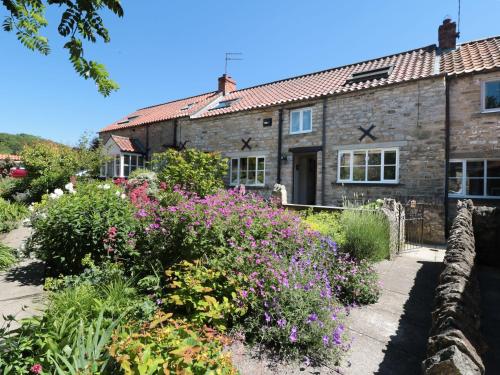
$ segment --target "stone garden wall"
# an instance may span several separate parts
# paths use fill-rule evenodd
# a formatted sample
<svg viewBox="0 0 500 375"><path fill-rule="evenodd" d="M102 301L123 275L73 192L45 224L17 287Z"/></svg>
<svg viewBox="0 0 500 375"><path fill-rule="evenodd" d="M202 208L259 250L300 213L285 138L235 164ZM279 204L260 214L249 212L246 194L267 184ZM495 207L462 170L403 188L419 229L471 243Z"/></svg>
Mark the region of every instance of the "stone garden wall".
<svg viewBox="0 0 500 375"><path fill-rule="evenodd" d="M484 350L484 343L479 333L480 323L480 298L478 281L475 271L475 262L476 254L473 224L473 216L474 208L471 200L458 203L458 213L452 226L444 261L445 267L440 276L440 282L436 290L435 305L432 315L433 322L428 343L428 357L423 363L423 374L484 374L485 368L479 353Z"/></svg>

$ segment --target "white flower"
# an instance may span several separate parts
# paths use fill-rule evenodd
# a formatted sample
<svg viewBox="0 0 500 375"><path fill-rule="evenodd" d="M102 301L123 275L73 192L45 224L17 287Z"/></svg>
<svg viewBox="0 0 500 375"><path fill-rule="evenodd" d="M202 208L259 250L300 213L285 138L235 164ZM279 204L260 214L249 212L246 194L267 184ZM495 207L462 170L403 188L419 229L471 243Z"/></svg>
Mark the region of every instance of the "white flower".
<svg viewBox="0 0 500 375"><path fill-rule="evenodd" d="M34 211L34 207L32 203L28 208L29 211L32 212Z"/></svg>
<svg viewBox="0 0 500 375"><path fill-rule="evenodd" d="M126 197L126 196L123 192L120 196L121 199L125 199Z"/></svg>
<svg viewBox="0 0 500 375"><path fill-rule="evenodd" d="M74 190L74 186L70 181L69 183L65 185L65 189L69 191L70 192L72 192Z"/></svg>
<svg viewBox="0 0 500 375"><path fill-rule="evenodd" d="M54 193L50 193L49 196L50 199L56 199L60 197Z"/></svg>
<svg viewBox="0 0 500 375"><path fill-rule="evenodd" d="M97 187L98 189L102 189L103 187L102 183L101 185L100 183Z"/></svg>
<svg viewBox="0 0 500 375"><path fill-rule="evenodd" d="M121 192L120 194L120 191L116 191L115 194L116 196L120 196Z"/></svg>
<svg viewBox="0 0 500 375"><path fill-rule="evenodd" d="M105 184L101 187L105 190L107 190L111 188L112 187L108 184Z"/></svg>
<svg viewBox="0 0 500 375"><path fill-rule="evenodd" d="M62 189L57 188L57 189L54 190L54 194L58 196L59 197L63 195L64 195L64 193Z"/></svg>

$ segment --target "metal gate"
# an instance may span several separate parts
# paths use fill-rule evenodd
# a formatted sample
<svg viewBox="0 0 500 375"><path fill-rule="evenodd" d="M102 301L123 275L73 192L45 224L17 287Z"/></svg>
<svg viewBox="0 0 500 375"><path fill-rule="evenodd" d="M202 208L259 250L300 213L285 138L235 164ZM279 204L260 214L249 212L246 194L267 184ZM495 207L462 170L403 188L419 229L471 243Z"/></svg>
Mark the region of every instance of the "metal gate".
<svg viewBox="0 0 500 375"><path fill-rule="evenodd" d="M414 200L409 200L404 206L404 236L405 240L401 245L400 251L407 251L415 249L423 245L424 216L425 205Z"/></svg>

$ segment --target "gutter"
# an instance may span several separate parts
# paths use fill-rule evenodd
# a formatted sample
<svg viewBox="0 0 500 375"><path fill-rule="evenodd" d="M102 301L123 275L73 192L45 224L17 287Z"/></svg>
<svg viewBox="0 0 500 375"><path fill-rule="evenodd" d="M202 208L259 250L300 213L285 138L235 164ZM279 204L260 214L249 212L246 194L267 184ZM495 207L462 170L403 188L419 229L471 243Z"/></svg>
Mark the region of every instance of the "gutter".
<svg viewBox="0 0 500 375"><path fill-rule="evenodd" d="M176 147L178 146L177 137L178 121L177 117L175 120L174 118L174 122L173 139L173 146Z"/></svg>
<svg viewBox="0 0 500 375"><path fill-rule="evenodd" d="M276 182L281 185L281 165L282 145L283 123L283 108L279 108L278 129L278 135L277 166L277 177Z"/></svg>
<svg viewBox="0 0 500 375"><path fill-rule="evenodd" d="M323 100L322 127L322 150L321 173L321 205L325 206L325 193L326 179L325 175L326 171L326 122L327 102L328 98L324 96Z"/></svg>
<svg viewBox="0 0 500 375"><path fill-rule="evenodd" d="M448 197L449 183L448 179L449 171L450 147L450 87L451 77L445 76L445 103L446 108L445 113L445 192L444 197L445 221L445 239L448 239L449 235L449 195Z"/></svg>

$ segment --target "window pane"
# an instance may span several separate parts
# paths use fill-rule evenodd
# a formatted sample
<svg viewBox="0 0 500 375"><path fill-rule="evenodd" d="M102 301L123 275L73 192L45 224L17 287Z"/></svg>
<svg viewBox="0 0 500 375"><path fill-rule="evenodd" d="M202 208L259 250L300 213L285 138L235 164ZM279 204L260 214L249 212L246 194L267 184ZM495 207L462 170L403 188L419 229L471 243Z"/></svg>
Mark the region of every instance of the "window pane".
<svg viewBox="0 0 500 375"><path fill-rule="evenodd" d="M115 168L114 175L118 177L119 175L120 177L120 159L118 158L115 162Z"/></svg>
<svg viewBox="0 0 500 375"><path fill-rule="evenodd" d="M494 161L493 161L489 160L491 161L487 161L487 176L490 177L500 177L500 160Z"/></svg>
<svg viewBox="0 0 500 375"><path fill-rule="evenodd" d="M488 179L487 182L487 195L492 196L500 196L500 178L496 179Z"/></svg>
<svg viewBox="0 0 500 375"><path fill-rule="evenodd" d="M484 195L484 180L481 178L468 178L467 181L467 195L476 195L480 196Z"/></svg>
<svg viewBox="0 0 500 375"><path fill-rule="evenodd" d="M291 131L294 132L299 132L300 130L300 112L296 111L291 113Z"/></svg>
<svg viewBox="0 0 500 375"><path fill-rule="evenodd" d="M494 82L489 82L485 83L485 109L493 109L500 108L500 81L496 81Z"/></svg>
<svg viewBox="0 0 500 375"><path fill-rule="evenodd" d="M396 151L385 151L384 154L384 164L387 165L395 165L396 163Z"/></svg>
<svg viewBox="0 0 500 375"><path fill-rule="evenodd" d="M263 158L258 158L258 170L263 171L265 168L265 159Z"/></svg>
<svg viewBox="0 0 500 375"><path fill-rule="evenodd" d="M238 159L232 159L231 164L231 172L230 183L233 184L237 184L238 168Z"/></svg>
<svg viewBox="0 0 500 375"><path fill-rule="evenodd" d="M341 167L340 170L340 179L343 180L349 180L350 178L350 167Z"/></svg>
<svg viewBox="0 0 500 375"><path fill-rule="evenodd" d="M308 131L311 130L312 126L311 110L307 110L303 111L303 129L304 131Z"/></svg>
<svg viewBox="0 0 500 375"><path fill-rule="evenodd" d="M130 165L130 155L124 155L124 165Z"/></svg>
<svg viewBox="0 0 500 375"><path fill-rule="evenodd" d="M396 166L385 166L384 169L384 180L396 180Z"/></svg>
<svg viewBox="0 0 500 375"><path fill-rule="evenodd" d="M248 173L247 180L247 184L250 185L254 185L256 180L256 172L254 171L249 171Z"/></svg>
<svg viewBox="0 0 500 375"><path fill-rule="evenodd" d="M365 164L365 160L366 156L365 152L355 152L353 157L353 161L354 165L360 166L364 166Z"/></svg>
<svg viewBox="0 0 500 375"><path fill-rule="evenodd" d="M451 194L461 194L462 192L462 178L450 178L449 181L448 192Z"/></svg>
<svg viewBox="0 0 500 375"><path fill-rule="evenodd" d="M240 158L240 171L245 171L246 173L248 163L248 159L246 158Z"/></svg>
<svg viewBox="0 0 500 375"><path fill-rule="evenodd" d="M482 161L467 161L467 177L484 177L484 162Z"/></svg>
<svg viewBox="0 0 500 375"><path fill-rule="evenodd" d="M250 158L248 158L248 167L249 171L255 171L256 169L256 158L252 157Z"/></svg>
<svg viewBox="0 0 500 375"><path fill-rule="evenodd" d="M381 167L379 166L375 166L377 167L368 167L368 181L380 181L381 179Z"/></svg>
<svg viewBox="0 0 500 375"><path fill-rule="evenodd" d="M138 166L142 168L144 167L144 158L143 156L139 156L138 159Z"/></svg>
<svg viewBox="0 0 500 375"><path fill-rule="evenodd" d="M450 177L459 178L457 177L462 177L463 173L462 168L463 170L463 166L462 162L451 162L450 164L449 175Z"/></svg>
<svg viewBox="0 0 500 375"><path fill-rule="evenodd" d="M353 170L353 180L356 181L365 181L365 167L363 166L361 167L354 167Z"/></svg>
<svg viewBox="0 0 500 375"><path fill-rule="evenodd" d="M341 153L340 160L340 165L343 166L349 166L350 164L350 153Z"/></svg>
<svg viewBox="0 0 500 375"><path fill-rule="evenodd" d="M264 171L259 171L257 174L257 183L260 184L264 184Z"/></svg>
<svg viewBox="0 0 500 375"><path fill-rule="evenodd" d="M368 154L368 164L371 165L381 165L381 152L379 151L370 151Z"/></svg>

